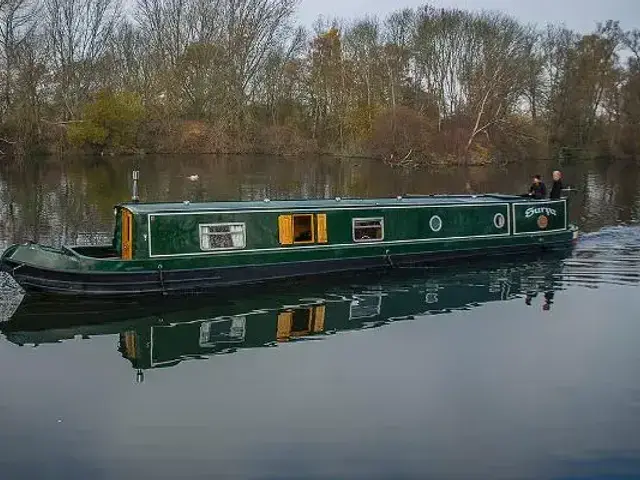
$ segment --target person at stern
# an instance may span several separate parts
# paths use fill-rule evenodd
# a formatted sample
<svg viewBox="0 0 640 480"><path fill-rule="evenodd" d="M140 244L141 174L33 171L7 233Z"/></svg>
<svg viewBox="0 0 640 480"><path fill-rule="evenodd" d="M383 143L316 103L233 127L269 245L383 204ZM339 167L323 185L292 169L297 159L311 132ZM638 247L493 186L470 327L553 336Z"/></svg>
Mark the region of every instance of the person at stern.
<svg viewBox="0 0 640 480"><path fill-rule="evenodd" d="M560 199L562 194L563 186L562 179L562 175L560 171L557 170L553 172L553 182L549 197L551 199Z"/></svg>
<svg viewBox="0 0 640 480"><path fill-rule="evenodd" d="M546 187L542 180L540 175L534 175L532 183L530 187L528 196L529 196L535 199L544 199L546 196Z"/></svg>

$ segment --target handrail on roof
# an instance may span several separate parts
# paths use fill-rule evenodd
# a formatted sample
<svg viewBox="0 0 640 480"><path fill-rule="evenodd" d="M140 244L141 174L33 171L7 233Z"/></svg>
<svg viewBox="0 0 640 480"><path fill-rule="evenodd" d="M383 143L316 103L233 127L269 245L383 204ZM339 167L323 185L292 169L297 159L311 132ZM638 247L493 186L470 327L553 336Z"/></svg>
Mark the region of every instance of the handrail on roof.
<svg viewBox="0 0 640 480"><path fill-rule="evenodd" d="M507 199L518 198L518 195L507 194L491 193L467 194L413 194L409 193L409 194L402 195L409 198L431 198L438 197L461 198L476 198L481 197L488 198Z"/></svg>
<svg viewBox="0 0 640 480"><path fill-rule="evenodd" d="M458 200L463 204L465 200L470 201L477 199L493 199L505 201L519 199L518 195L490 193L470 194L417 194L410 193L393 197L365 198L343 198L337 197L333 199L320 198L314 199L290 199L274 200L273 203L297 203L302 207L309 203L318 202L330 202L333 200L345 203L353 202L355 204L360 202L364 203L376 201L385 201L402 200L403 198L416 200L421 199L428 199L441 200L445 199ZM216 204L220 206L227 204L226 207L236 205L239 207L249 204L253 206L264 203L258 200L226 200L224 201L217 201L199 202L191 203L186 201L182 202L161 201L140 203L128 201L116 204L115 208L128 208L134 213L139 213L141 209L147 210L155 206L182 210L184 208L188 206L196 207L195 210L200 207Z"/></svg>

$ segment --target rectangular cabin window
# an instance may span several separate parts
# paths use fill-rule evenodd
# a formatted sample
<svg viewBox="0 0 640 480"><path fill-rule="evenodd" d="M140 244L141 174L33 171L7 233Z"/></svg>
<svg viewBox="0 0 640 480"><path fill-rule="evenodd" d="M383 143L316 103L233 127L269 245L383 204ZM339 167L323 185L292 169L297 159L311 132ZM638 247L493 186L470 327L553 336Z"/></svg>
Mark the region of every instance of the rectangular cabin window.
<svg viewBox="0 0 640 480"><path fill-rule="evenodd" d="M310 244L316 242L314 214L295 214L293 215L280 215L278 219L279 237L279 241L281 245L301 244ZM325 226L321 233L319 240L324 240L326 243L326 220Z"/></svg>
<svg viewBox="0 0 640 480"><path fill-rule="evenodd" d="M293 228L294 232L293 243L296 244L312 243L315 241L314 234L314 223L312 214L303 214L301 215L293 215Z"/></svg>
<svg viewBox="0 0 640 480"><path fill-rule="evenodd" d="M205 251L231 249L241 249L246 247L246 232L244 223L220 223L218 224L203 224L199 225L200 235L200 248Z"/></svg>
<svg viewBox="0 0 640 480"><path fill-rule="evenodd" d="M369 242L382 241L384 238L384 222L383 218L354 218L352 225L353 240L356 242Z"/></svg>

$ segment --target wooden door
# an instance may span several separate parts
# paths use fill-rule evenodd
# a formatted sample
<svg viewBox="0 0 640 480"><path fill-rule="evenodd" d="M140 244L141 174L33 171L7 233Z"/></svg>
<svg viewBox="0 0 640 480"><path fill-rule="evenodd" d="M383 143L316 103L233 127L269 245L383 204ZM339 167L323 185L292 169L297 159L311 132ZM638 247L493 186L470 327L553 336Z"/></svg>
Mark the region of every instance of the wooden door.
<svg viewBox="0 0 640 480"><path fill-rule="evenodd" d="M121 243L121 258L127 260L132 259L132 238L133 220L132 215L130 211L126 209L122 209Z"/></svg>

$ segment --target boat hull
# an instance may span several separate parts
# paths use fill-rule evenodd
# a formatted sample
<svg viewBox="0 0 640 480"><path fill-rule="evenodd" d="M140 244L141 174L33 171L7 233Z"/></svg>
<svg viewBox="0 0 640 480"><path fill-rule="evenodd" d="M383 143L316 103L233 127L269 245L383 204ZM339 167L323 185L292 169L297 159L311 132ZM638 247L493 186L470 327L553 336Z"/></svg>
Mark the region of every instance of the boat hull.
<svg viewBox="0 0 640 480"><path fill-rule="evenodd" d="M409 244L391 249L372 248L355 257L335 251L323 258L306 259L301 256L286 262L267 261L246 265L216 266L199 268L185 264L167 262L155 263L147 262L128 269L118 267L126 262L110 261L111 270L81 269L57 268L53 260L45 267L15 259L15 248L29 248L42 255L34 246L16 246L4 253L0 264L2 270L10 274L29 295L59 295L79 297L119 297L131 295L164 295L213 290L240 285L253 285L267 282L288 281L326 275L400 268L418 265L433 265L448 261L497 256L531 254L545 251L570 249L577 236L575 227L567 230L540 235L488 239L413 245Z"/></svg>

